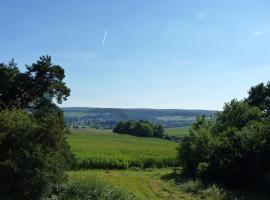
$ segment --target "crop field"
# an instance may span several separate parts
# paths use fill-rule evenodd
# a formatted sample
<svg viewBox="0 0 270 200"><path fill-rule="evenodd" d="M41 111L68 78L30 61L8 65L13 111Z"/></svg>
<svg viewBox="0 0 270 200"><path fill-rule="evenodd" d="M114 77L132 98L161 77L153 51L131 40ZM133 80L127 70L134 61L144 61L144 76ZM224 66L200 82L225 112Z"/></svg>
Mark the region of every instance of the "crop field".
<svg viewBox="0 0 270 200"><path fill-rule="evenodd" d="M171 173L171 169L165 168L160 169L134 170L90 170L72 171L68 173L69 179L70 181L74 181L85 179L91 179L93 176L98 178L107 183L120 188L132 194L139 200L149 200L147 199L160 200L164 199L173 200L179 200L177 199L190 200L199 199L194 195L181 191L177 186L173 180L167 180L166 177Z"/></svg>
<svg viewBox="0 0 270 200"><path fill-rule="evenodd" d="M188 125L187 127L171 128L166 128L165 130L165 134L166 134L170 136L174 136L176 138L181 138L190 133L189 132L190 127Z"/></svg>
<svg viewBox="0 0 270 200"><path fill-rule="evenodd" d="M155 167L166 167L175 165L176 151L177 143L163 139L151 138L142 138L128 135L111 133L113 132L106 130L105 131L90 129L77 129L79 130L72 129L72 134L68 136L68 141L71 146L72 151L74 152L78 160L78 168L86 168L101 169L99 168L108 169L125 169L131 167L138 167L142 168Z"/></svg>

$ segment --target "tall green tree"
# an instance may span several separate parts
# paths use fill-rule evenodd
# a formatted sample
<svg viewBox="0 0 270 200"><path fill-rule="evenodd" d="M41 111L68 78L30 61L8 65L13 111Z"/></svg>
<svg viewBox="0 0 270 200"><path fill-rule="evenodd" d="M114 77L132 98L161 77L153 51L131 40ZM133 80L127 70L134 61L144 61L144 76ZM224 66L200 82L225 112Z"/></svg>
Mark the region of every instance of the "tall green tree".
<svg viewBox="0 0 270 200"><path fill-rule="evenodd" d="M270 94L258 99L265 99L260 100L258 104L248 100L243 100L239 101L234 99L230 102L225 104L223 111L219 112L214 118L208 119L203 116L197 118L190 130L190 134L181 141L178 148L178 159L183 169L182 173L193 178L200 178L205 181L215 182L229 187L236 188L265 187L270 187L269 177L270 171L269 164L270 166L270 120L266 117L267 109L263 105L267 105ZM261 95L260 91L257 95Z"/></svg>
<svg viewBox="0 0 270 200"><path fill-rule="evenodd" d="M247 99L246 100L249 104L249 105L259 107L268 118L270 115L270 82L266 83L268 84L261 83L253 87L249 90L249 95Z"/></svg>
<svg viewBox="0 0 270 200"><path fill-rule="evenodd" d="M67 100L67 98L70 94L70 90L63 81L65 77L64 73L64 69L58 65L52 64L50 56L41 56L39 60L31 65L26 66L26 72L20 72L16 64L13 59L8 65L0 64L0 108L3 109L26 109L34 112L41 108L56 109L55 104L53 100L60 104L63 100Z"/></svg>
<svg viewBox="0 0 270 200"><path fill-rule="evenodd" d="M21 72L13 60L8 64L0 64L0 162L0 193L1 199L7 198L17 200L24 200L28 199L35 200L39 200L44 193L51 193L58 184L61 184L64 179L64 171L68 165L68 161L72 161L72 156L64 135L66 131L64 122L63 113L57 104L64 102L70 94L70 90L63 81L64 77L64 69L57 65L52 64L50 56L43 56L35 63L26 67L26 71Z"/></svg>

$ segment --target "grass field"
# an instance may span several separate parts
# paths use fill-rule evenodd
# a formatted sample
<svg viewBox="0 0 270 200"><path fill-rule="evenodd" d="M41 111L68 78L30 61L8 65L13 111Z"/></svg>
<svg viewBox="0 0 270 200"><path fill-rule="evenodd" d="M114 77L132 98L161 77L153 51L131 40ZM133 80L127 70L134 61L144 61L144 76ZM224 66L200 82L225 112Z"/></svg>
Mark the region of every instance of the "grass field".
<svg viewBox="0 0 270 200"><path fill-rule="evenodd" d="M93 175L108 183L112 185L123 189L132 194L140 200L149 200L147 199L156 200L166 199L169 200L179 200L177 199L189 200L198 199L193 195L180 191L172 180L164 180L167 175L171 173L171 169L165 168L161 169L141 170L136 171L134 170L93 170L73 171L68 173L70 180L77 180L91 178Z"/></svg>
<svg viewBox="0 0 270 200"><path fill-rule="evenodd" d="M74 152L78 160L78 168L115 169L124 169L132 167L138 167L142 168L153 167L163 167L174 166L175 163L177 143L163 139L153 138L143 138L122 134L116 134L106 130L84 129L72 129L72 134L68 136L68 141L71 146L72 151Z"/></svg>
<svg viewBox="0 0 270 200"><path fill-rule="evenodd" d="M171 128L166 128L165 130L165 134L169 135L170 136L175 138L176 139L180 139L184 137L185 135L189 134L189 130L190 128L188 125L187 127Z"/></svg>

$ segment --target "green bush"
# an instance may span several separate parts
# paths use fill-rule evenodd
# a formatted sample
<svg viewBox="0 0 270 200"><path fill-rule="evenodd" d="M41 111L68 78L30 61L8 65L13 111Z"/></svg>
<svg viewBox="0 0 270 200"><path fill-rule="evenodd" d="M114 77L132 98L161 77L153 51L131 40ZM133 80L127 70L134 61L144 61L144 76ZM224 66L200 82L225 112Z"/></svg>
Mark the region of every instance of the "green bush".
<svg viewBox="0 0 270 200"><path fill-rule="evenodd" d="M38 120L33 117L33 115L19 110L14 110L12 111L4 111L0 112L0 164L0 192L1 198L8 197L21 200L26 199L38 199L43 193L53 191L57 183L61 183L64 179L63 171L64 171L66 163L66 158L62 148L65 141L62 137L62 133L57 124L47 118ZM47 125L48 119L50 122L50 129L47 129Z"/></svg>
<svg viewBox="0 0 270 200"><path fill-rule="evenodd" d="M63 189L58 196L58 200L129 200L134 199L136 198L132 195L121 189L113 187L110 186L93 177L93 178L85 180L82 180L74 182L70 182L64 185Z"/></svg>
<svg viewBox="0 0 270 200"><path fill-rule="evenodd" d="M182 185L181 183L179 187L181 188L179 189L185 192L196 194L200 193L200 192L203 188L203 183L202 185L201 181L197 180L190 180L185 182L183 182Z"/></svg>

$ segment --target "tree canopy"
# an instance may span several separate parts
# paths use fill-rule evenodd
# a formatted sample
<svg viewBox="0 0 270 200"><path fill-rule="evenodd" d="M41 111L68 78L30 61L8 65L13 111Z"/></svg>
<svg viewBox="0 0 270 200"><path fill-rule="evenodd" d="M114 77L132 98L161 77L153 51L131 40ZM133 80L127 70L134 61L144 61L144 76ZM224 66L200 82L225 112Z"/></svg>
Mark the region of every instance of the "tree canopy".
<svg viewBox="0 0 270 200"><path fill-rule="evenodd" d="M53 65L50 56L41 56L39 60L31 65L26 67L26 72L20 72L16 64L13 59L8 65L4 64L5 63L0 64L0 109L14 109L14 108L32 111L38 110L42 107L55 108L54 100L60 104L63 100L67 100L67 98L70 94L70 89L66 87L65 83L62 81L65 77L64 73L64 69L58 65Z"/></svg>
<svg viewBox="0 0 270 200"><path fill-rule="evenodd" d="M250 89L248 99L239 101L234 99L230 102L225 104L224 110L220 112L213 118L207 118L203 116L197 118L190 130L190 134L181 141L178 148L178 160L183 168L182 175L200 178L203 180L226 185L227 187L240 188L247 188L253 186L260 186L265 185L269 187L270 183L267 177L270 172L270 122L268 118L268 102L270 98L270 93L267 92L270 84L260 84Z"/></svg>
<svg viewBox="0 0 270 200"><path fill-rule="evenodd" d="M56 104L66 100L70 93L63 80L65 76L63 68L57 65L52 65L50 56L43 56L35 63L26 67L26 72L21 72L13 60L8 64L0 64L0 162L0 199L4 198L23 200L31 199L36 200L40 199L43 194L49 194L54 191L58 184L61 184L65 177L63 172L67 167L72 158L69 148L64 136L65 132L65 125L62 111Z"/></svg>
<svg viewBox="0 0 270 200"><path fill-rule="evenodd" d="M164 129L162 125L155 125L147 121L143 120L138 121L130 120L129 121L123 122L119 122L115 128L114 127L113 132L123 134L128 134L141 137L155 137L162 138L164 134Z"/></svg>

